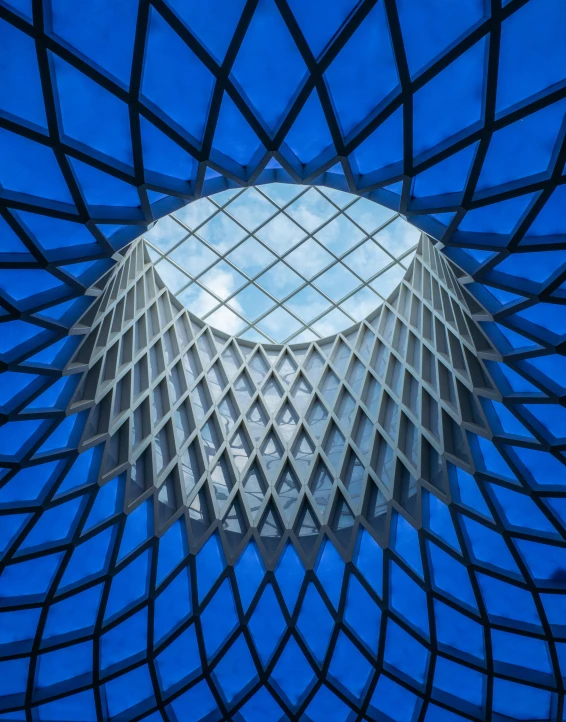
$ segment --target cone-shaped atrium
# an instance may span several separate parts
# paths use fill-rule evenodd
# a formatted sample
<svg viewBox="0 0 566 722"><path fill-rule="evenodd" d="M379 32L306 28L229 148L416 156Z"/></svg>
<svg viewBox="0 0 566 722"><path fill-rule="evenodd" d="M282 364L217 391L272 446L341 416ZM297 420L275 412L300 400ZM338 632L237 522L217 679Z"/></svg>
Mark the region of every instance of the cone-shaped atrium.
<svg viewBox="0 0 566 722"><path fill-rule="evenodd" d="M566 226L564 176L566 157L566 6L562 0L213 0L197 3L178 0L0 0L0 722L41 722L354 722L563 721L566 668Z"/></svg>

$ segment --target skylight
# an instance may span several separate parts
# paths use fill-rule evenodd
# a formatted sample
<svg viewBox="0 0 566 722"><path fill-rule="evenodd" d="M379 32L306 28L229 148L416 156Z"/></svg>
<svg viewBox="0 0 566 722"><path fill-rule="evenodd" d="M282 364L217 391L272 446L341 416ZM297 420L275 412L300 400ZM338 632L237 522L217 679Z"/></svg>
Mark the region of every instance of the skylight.
<svg viewBox="0 0 566 722"><path fill-rule="evenodd" d="M188 310L219 330L249 340L273 343L308 341L338 332L368 316L396 287L414 256L420 232L396 213L364 198L332 189L274 183L254 188L230 190L197 201L159 221L144 235L150 255L163 281Z"/></svg>

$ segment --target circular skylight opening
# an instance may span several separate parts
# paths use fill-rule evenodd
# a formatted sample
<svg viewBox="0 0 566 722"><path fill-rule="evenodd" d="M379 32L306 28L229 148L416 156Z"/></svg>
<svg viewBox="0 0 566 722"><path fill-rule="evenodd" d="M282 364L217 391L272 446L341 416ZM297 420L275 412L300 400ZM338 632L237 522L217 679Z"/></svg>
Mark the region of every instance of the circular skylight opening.
<svg viewBox="0 0 566 722"><path fill-rule="evenodd" d="M364 198L327 188L274 183L262 186L225 191L194 202L157 222L144 236L151 259L165 284L188 310L220 331L249 340L270 343L303 342L325 337L345 329L371 314L400 282L414 256L420 233L397 213Z"/></svg>

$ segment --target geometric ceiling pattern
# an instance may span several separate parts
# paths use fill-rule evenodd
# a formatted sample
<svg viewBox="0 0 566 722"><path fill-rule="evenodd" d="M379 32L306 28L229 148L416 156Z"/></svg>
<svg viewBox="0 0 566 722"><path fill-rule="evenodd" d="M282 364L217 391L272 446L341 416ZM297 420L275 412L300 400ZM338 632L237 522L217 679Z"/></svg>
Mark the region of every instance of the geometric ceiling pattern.
<svg viewBox="0 0 566 722"><path fill-rule="evenodd" d="M437 722L466 720L563 720L566 630L565 453L566 252L565 179L566 46L563 41L566 8L561 0L463 0L451 7L433 0L214 0L196 5L173 0L95 0L0 0L0 718L4 720L268 720ZM486 414L490 426L470 445L474 468L452 458L451 500L440 506L450 514L415 523L399 507L397 527L381 545L368 528L358 534L351 558L327 542L310 567L287 545L275 570L267 569L252 542L234 563L226 560L216 533L196 552L174 523L163 535L143 516L124 506L122 478L100 486L98 446L77 453L89 409L66 415L80 376L62 373L83 339L71 330L99 295L121 249L157 220L213 193L274 182L321 186L362 196L390 209L436 240L476 304L474 320L494 351L484 364L498 391Z"/></svg>
<svg viewBox="0 0 566 722"><path fill-rule="evenodd" d="M144 237L158 274L180 301L195 314L217 329L244 339L272 343L302 342L331 335L361 320L377 308L399 283L412 259L420 233L394 212L360 197L334 190L281 184L270 185L225 192L198 201L158 222Z"/></svg>

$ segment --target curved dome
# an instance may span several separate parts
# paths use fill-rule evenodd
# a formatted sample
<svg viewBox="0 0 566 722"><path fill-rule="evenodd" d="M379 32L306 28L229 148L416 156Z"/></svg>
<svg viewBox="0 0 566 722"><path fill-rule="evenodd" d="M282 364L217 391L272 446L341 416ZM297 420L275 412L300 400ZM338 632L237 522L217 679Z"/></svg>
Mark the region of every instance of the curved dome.
<svg viewBox="0 0 566 722"><path fill-rule="evenodd" d="M563 720L566 592L564 382L566 231L563 209L566 9L562 0L462 0L452 6L430 0L217 0L196 4L172 0L76 3L68 0L0 0L0 720L289 720L332 721ZM157 220L213 193L274 182L314 185L357 194L399 214L423 233L414 263L377 315L325 343L261 347L219 335L190 315L168 294L138 238ZM241 440L223 425L221 404L231 393ZM257 401L267 427L255 443L248 412ZM308 453L328 470L328 482L303 470ZM328 418L318 440L309 413L317 402ZM244 378L249 408L238 400L236 378ZM268 461L279 448L281 466L269 480ZM309 376L309 360L319 354L320 381ZM303 378L306 411L292 393ZM263 475L244 483L253 462Z"/></svg>

